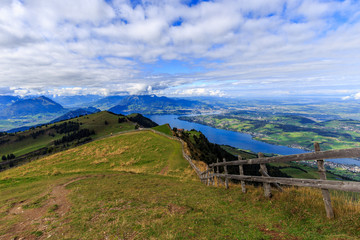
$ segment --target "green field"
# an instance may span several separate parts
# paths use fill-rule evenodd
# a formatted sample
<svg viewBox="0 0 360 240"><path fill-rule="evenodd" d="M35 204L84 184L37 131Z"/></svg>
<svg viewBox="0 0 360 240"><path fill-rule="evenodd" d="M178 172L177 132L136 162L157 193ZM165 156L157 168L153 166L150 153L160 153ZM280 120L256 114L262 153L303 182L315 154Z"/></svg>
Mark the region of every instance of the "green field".
<svg viewBox="0 0 360 240"><path fill-rule="evenodd" d="M207 187L199 181L187 162L182 157L180 142L149 131L138 131L109 137L58 153L0 173L0 239L151 239L358 239L360 211L359 203L346 203L343 198L333 197L336 220L326 220L320 190L289 188L283 193L274 192L274 197L270 200L264 198L262 188L248 187L248 193L242 194L239 186L231 185L230 190L219 187Z"/></svg>
<svg viewBox="0 0 360 240"><path fill-rule="evenodd" d="M294 178L316 179L319 179L319 174L317 169L294 162L290 162L288 163L273 163L269 165L272 165L270 166L277 167L283 172ZM327 179L330 180L338 180L341 178L340 177L328 172L326 172Z"/></svg>
<svg viewBox="0 0 360 240"><path fill-rule="evenodd" d="M308 118L297 116L277 115L266 113L235 112L222 115L206 115L187 117L182 117L181 119L202 124L211 126L217 128L247 133L252 135L256 139L273 144L287 146L309 150L313 150L313 146L314 142L320 142L322 150L339 149L360 147L360 121L352 120L335 120L320 122L316 122Z"/></svg>

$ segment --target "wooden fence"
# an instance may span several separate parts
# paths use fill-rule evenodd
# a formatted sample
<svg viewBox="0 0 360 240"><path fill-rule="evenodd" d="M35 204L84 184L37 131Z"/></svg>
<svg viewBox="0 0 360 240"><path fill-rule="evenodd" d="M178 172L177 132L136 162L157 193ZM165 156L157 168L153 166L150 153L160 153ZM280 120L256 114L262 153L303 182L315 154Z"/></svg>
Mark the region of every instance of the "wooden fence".
<svg viewBox="0 0 360 240"><path fill-rule="evenodd" d="M272 184L282 192L282 188L278 184L305 187L321 188L324 202L327 216L329 218L333 218L334 216L330 198L329 189L345 191L360 192L360 182L344 181L338 181L326 180L326 171L324 165L324 159L352 158L356 158L360 157L360 148L338 150L320 151L319 143L315 143L315 152L283 156L267 157L260 153L259 153L258 158L246 160L242 160L240 155L238 160L227 162L224 158L222 162L210 164L208 169L200 174L201 175L200 179L209 185L215 185L215 177L222 182L227 189L229 187L228 183L230 179L240 180L242 190L245 194L246 190L245 182L262 182L266 198L272 197L270 184ZM316 160L320 179L302 179L292 178L270 177L267 172L266 164L273 163L280 163L296 161L309 161L311 160ZM260 164L260 172L262 176L256 176L244 175L243 164ZM234 175L228 174L227 166L239 166L239 175ZM224 170L221 174L219 171L219 167L222 166Z"/></svg>

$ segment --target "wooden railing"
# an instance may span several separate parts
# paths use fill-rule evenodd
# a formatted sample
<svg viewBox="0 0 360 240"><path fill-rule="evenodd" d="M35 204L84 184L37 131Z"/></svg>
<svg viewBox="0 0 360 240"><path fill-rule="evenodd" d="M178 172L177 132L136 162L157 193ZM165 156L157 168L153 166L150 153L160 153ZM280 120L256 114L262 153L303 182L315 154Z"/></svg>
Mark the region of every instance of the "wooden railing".
<svg viewBox="0 0 360 240"><path fill-rule="evenodd" d="M240 180L241 186L244 193L246 192L245 182L259 182L263 184L265 196L269 198L272 196L270 184L274 184L282 192L282 188L278 184L294 186L320 188L322 191L323 198L328 219L329 218L333 218L334 216L330 198L329 189L345 191L360 192L360 182L326 180L326 173L324 165L324 159L352 158L356 158L360 157L360 148L338 150L320 151L319 143L315 143L315 152L283 156L265 157L260 152L257 159L242 160L240 155L238 160L227 162L224 158L222 162L210 164L208 169L201 173L201 180L206 183L215 185L215 177L222 182L227 189L229 186L228 181L231 179ZM266 164L273 163L280 163L296 161L309 161L311 160L316 160L320 179L302 179L292 178L270 177L267 172ZM260 172L262 176L256 176L244 175L243 166L246 164L260 164ZM239 175L228 174L227 166L239 166ZM219 173L219 167L223 167L223 173Z"/></svg>

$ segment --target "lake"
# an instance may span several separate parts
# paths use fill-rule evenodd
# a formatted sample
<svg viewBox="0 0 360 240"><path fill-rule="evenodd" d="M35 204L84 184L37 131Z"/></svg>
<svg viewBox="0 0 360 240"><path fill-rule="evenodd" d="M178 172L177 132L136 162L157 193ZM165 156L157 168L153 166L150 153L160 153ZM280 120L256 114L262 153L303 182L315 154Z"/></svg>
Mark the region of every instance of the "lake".
<svg viewBox="0 0 360 240"><path fill-rule="evenodd" d="M164 124L169 123L172 128L174 127L189 130L194 129L200 131L207 137L210 142L218 144L227 145L246 150L252 151L256 153L260 152L265 153L273 153L277 154L284 155L298 154L307 152L307 151L300 149L283 146L275 145L267 143L253 139L251 135L243 133L215 128L197 123L189 122L178 119L179 115L145 115L149 118L160 125ZM332 159L328 161L330 161L338 163L352 165L356 165L360 166L360 161L353 159Z"/></svg>

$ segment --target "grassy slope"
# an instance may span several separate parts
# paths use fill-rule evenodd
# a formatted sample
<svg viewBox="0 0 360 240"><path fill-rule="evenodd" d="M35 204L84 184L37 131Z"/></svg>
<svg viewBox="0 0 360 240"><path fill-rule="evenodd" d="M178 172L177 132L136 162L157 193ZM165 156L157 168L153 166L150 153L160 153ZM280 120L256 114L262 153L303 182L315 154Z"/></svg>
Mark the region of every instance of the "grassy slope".
<svg viewBox="0 0 360 240"><path fill-rule="evenodd" d="M16 236L29 238L70 239L290 239L357 239L360 223L360 211L358 207L345 206L334 198L335 212L338 216L335 220L330 221L325 218L320 191L290 188L284 193L276 193L272 200L264 199L262 189L250 187L247 194L242 194L238 186L233 186L228 191L223 188L207 187L199 182L181 155L181 143L148 131L124 134L96 141L0 173L0 239L9 239ZM79 179L64 187L70 209L64 210L65 200L57 204L55 190L72 179ZM33 216L30 220L26 218L31 211L44 214ZM24 223L23 228L19 227L19 223Z"/></svg>
<svg viewBox="0 0 360 240"><path fill-rule="evenodd" d="M168 135L172 136L173 134L171 129L169 125L170 124L163 124L165 125L161 125L159 126L153 127L153 129Z"/></svg>
<svg viewBox="0 0 360 240"><path fill-rule="evenodd" d="M61 139L65 134L58 134L54 137L49 136L49 133L55 133L55 130L48 130L55 124L49 124L49 125L22 132L18 133L14 136L10 136L10 142L0 145L0 156L5 155L12 153L16 156L20 156L27 153L31 152L44 147L50 146L54 140ZM98 138L114 133L122 131L130 130L134 129L134 124L126 122L119 124L118 121L119 116L117 116L108 112L100 112L97 113L81 117L56 123L54 123L58 125L65 122L72 121L76 121L83 124L80 127L80 129L88 128L86 129L94 130L96 134L91 136L94 139ZM41 135L34 139L30 136L21 141L16 141L18 136L28 136L32 133L42 130L45 130L45 134ZM107 121L108 125L105 125L105 121Z"/></svg>

